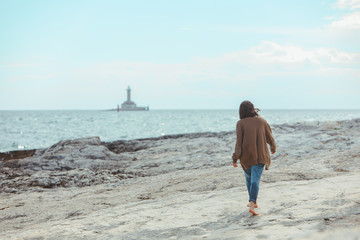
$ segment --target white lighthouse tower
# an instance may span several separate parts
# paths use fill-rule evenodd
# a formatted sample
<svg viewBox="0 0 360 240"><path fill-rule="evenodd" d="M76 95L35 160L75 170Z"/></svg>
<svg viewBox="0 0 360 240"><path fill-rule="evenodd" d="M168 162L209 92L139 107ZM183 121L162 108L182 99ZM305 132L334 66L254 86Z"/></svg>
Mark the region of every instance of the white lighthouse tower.
<svg viewBox="0 0 360 240"><path fill-rule="evenodd" d="M136 107L138 106L134 103L136 102L131 101L131 89L129 85L126 91L127 91L127 101L123 102L120 109L118 107L118 112L119 110L124 111L140 111L149 110L149 107Z"/></svg>
<svg viewBox="0 0 360 240"><path fill-rule="evenodd" d="M130 86L128 86L127 91L127 102L131 102L131 91Z"/></svg>

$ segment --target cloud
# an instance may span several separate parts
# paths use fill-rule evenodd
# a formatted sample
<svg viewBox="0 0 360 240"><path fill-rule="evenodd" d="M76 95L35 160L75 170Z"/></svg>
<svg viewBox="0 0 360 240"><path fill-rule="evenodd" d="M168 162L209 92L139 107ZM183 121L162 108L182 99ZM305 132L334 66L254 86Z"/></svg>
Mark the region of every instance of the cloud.
<svg viewBox="0 0 360 240"><path fill-rule="evenodd" d="M333 16L329 16L324 18L326 20L334 20L336 18Z"/></svg>
<svg viewBox="0 0 360 240"><path fill-rule="evenodd" d="M336 64L348 65L355 64L360 64L360 53L350 53L334 48L324 48L308 49L304 49L298 46L286 45L281 45L274 42L268 42L264 41L258 46L254 47L248 51L248 55L254 60L259 63L268 63L266 64L279 63L287 64L294 63L300 63L309 62L315 64L321 65Z"/></svg>
<svg viewBox="0 0 360 240"><path fill-rule="evenodd" d="M360 0L340 0L335 4L335 8L342 9L348 9L351 11L350 12L338 18L332 17L327 18L333 20L329 25L330 29L341 30L348 30L346 31L359 30L360 28L360 11L353 11L360 8Z"/></svg>
<svg viewBox="0 0 360 240"><path fill-rule="evenodd" d="M184 31L188 31L193 30L191 28L187 27L180 27L179 30Z"/></svg>
<svg viewBox="0 0 360 240"><path fill-rule="evenodd" d="M353 10L359 8L360 8L360 0L340 0L334 5L338 8L343 9L349 9Z"/></svg>
<svg viewBox="0 0 360 240"><path fill-rule="evenodd" d="M268 77L285 76L299 76L309 76L320 75L326 77L335 72L350 74L350 76L359 76L360 57L360 53L355 53L343 51L335 48L322 48L306 49L298 46L288 45L284 45L274 42L264 41L258 45L243 51L232 52L211 58L196 58L189 62L180 64L163 64L148 62L128 62L124 61L106 62L85 68L77 71L76 79L84 79L84 82L94 81L101 81L109 84L121 81L126 85L130 84L147 89L153 88L154 86L171 88L175 91L181 88L204 86L213 87L220 87L228 83L237 84L240 82L250 82L260 78ZM348 72L348 68L353 70Z"/></svg>
<svg viewBox="0 0 360 240"><path fill-rule="evenodd" d="M16 75L11 77L5 78L3 79L6 81L16 83L33 82L31 83L43 82L49 80L55 76L52 74L25 74L23 75Z"/></svg>
<svg viewBox="0 0 360 240"><path fill-rule="evenodd" d="M330 25L330 27L334 28L343 29L356 30L360 29L360 11L356 11L343 16L338 20L333 21Z"/></svg>
<svg viewBox="0 0 360 240"><path fill-rule="evenodd" d="M60 108L63 104L74 103L70 108L99 108L114 107L125 99L125 90L129 84L133 90L134 100L140 105L149 105L156 108L197 108L210 107L217 108L229 107L242 99L255 97L265 105L269 98L275 97L280 101L287 97L301 98L305 94L311 94L309 88L313 91L320 90L324 93L336 93L338 97L353 91L353 95L360 94L360 53L349 52L334 48L305 48L295 45L289 45L268 41L264 41L257 45L244 50L233 52L209 58L195 58L187 62L175 64L168 64L148 62L113 61L94 64L79 68L62 69L61 74L47 76L48 71L40 71L30 72L27 76L21 75L24 80L21 84L8 80L0 82L1 90L5 93L18 92L22 89L29 94L29 100L34 96L43 96L44 91L54 103L66 95L67 103L58 102ZM46 78L46 82L36 81L41 77ZM26 79L32 80L28 85Z"/></svg>
<svg viewBox="0 0 360 240"><path fill-rule="evenodd" d="M16 68L33 67L40 67L47 66L47 64L35 63L16 63L12 64L0 65L0 69Z"/></svg>

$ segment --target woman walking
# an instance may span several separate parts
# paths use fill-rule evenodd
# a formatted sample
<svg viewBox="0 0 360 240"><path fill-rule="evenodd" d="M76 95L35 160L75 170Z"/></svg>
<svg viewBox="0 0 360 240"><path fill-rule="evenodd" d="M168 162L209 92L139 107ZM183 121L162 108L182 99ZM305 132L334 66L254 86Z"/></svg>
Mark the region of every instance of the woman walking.
<svg viewBox="0 0 360 240"><path fill-rule="evenodd" d="M271 161L271 160L267 144L269 144L273 155L276 151L276 145L269 125L265 119L261 118L258 114L259 109L255 108L253 104L249 101L243 101L240 106L239 111L240 119L237 123L236 128L236 138L235 151L232 157L234 167L238 167L237 160L240 159L240 163L244 171L249 198L249 212L255 215L259 215L254 211L257 206L257 199L260 179L264 168L268 171Z"/></svg>

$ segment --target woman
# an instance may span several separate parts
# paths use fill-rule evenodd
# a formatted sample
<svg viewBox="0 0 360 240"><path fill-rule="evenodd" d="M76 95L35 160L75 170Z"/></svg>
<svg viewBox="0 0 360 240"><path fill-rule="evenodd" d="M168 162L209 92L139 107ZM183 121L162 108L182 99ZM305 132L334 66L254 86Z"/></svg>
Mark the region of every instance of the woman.
<svg viewBox="0 0 360 240"><path fill-rule="evenodd" d="M267 144L269 144L273 155L276 151L276 145L269 125L266 120L258 116L259 109L255 108L253 104L249 101L243 101L240 106L239 111L240 119L237 123L236 130L236 140L235 151L232 157L234 167L238 167L237 160L240 159L240 163L244 171L249 197L249 212L255 215L259 215L254 211L257 206L257 197L258 195L260 178L265 164L265 169L268 170L271 162L271 160Z"/></svg>

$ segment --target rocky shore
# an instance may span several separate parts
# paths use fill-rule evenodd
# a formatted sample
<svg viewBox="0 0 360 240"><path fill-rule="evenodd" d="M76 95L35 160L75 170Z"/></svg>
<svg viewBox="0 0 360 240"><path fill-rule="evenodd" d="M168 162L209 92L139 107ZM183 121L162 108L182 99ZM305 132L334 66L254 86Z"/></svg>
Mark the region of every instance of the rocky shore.
<svg viewBox="0 0 360 240"><path fill-rule="evenodd" d="M360 239L360 118L350 121L285 124L272 126L278 149L272 160L270 170L264 172L260 186L259 201L259 216L253 217L246 207L248 197L241 168L232 168L231 157L235 142L235 132L185 134L127 141L103 142L97 137L62 141L48 148L0 154L0 239L241 239Z"/></svg>

